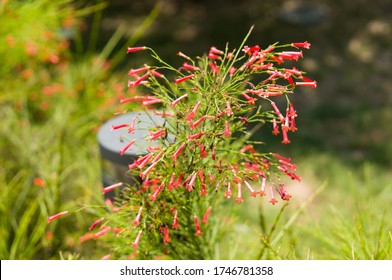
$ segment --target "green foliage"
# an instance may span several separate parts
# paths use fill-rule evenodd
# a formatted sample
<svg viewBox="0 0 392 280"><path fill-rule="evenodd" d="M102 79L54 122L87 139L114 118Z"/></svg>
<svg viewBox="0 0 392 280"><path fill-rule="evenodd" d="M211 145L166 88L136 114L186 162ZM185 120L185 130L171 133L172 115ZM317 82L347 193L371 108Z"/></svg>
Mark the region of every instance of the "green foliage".
<svg viewBox="0 0 392 280"><path fill-rule="evenodd" d="M112 75L111 66L107 60L120 38L113 38L105 54L101 53L96 54L93 49L76 54L70 50L70 38L65 35L69 32L77 37L83 16L99 11L103 6L99 0L96 5L75 8L70 1L56 1L37 0L33 1L3 1L0 11L0 52L4 58L0 70L0 117L3 121L0 130L0 155L2 163L0 169L0 179L2 184L1 199L2 203L0 218L0 259L43 259L59 258L59 251L66 255L68 250L72 256L81 250L79 238L88 228L90 222L88 213L77 213L64 219L62 223L48 223L47 218L54 213L68 209L77 209L92 202L96 204L103 201L100 195L100 165L95 134L100 124L118 109L112 98L123 94L124 85L122 75ZM146 29L151 21L151 20L143 25Z"/></svg>

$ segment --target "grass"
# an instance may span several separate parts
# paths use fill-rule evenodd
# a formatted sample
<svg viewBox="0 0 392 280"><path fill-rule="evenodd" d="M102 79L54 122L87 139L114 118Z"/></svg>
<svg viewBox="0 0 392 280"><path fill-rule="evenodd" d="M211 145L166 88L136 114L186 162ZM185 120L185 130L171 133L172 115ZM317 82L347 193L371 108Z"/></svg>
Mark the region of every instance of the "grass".
<svg viewBox="0 0 392 280"><path fill-rule="evenodd" d="M392 259L392 212L389 208L392 192L391 175L378 167L367 163L355 168L346 165L330 155L322 154L300 160L299 168L305 170L304 179L302 183L292 187L294 194L293 202L286 206L266 206L264 201L251 199L245 208L236 210L239 220L236 225L237 231L233 234L238 242L236 246L241 248L235 258L244 259L259 257L270 259L336 259L340 260L353 259L367 260L376 259ZM327 163L329 168L324 168Z"/></svg>
<svg viewBox="0 0 392 280"><path fill-rule="evenodd" d="M1 69L0 116L2 123L0 127L0 201L0 259L98 259L107 254L107 248L98 241L81 242L80 237L86 233L95 216L93 207L86 211L79 211L89 205L102 204L100 163L96 133L101 123L120 110L117 100L123 94L126 78L122 72L115 72L111 67L105 68L104 62L118 45L124 31L118 30L102 53L74 54L68 50L60 50L67 64L51 64L38 57L28 57L21 46ZM301 183L291 184L289 188L293 194L293 199L287 206L282 203L272 207L264 198L249 198L241 205L227 202L218 214L226 228L226 235L219 237L213 245L216 259L392 259L392 211L389 204L392 199L392 175L386 161L376 162L378 158L384 159L382 151L392 151L391 143L387 141L373 151L368 150L370 161L362 160L353 164L343 156L347 150L328 149L329 145L326 140L318 150L296 148L292 150L303 179ZM382 122L375 123L372 116L355 111L358 117L355 121L361 129L359 138L354 135L345 141L366 145L366 131L386 130ZM340 115L330 115L330 110L320 110L308 116L302 127L308 126L323 135L324 124L332 125ZM50 214L70 209L72 214L50 224L46 222ZM313 144L312 139L306 134L298 139L305 146ZM25 18L43 17L40 11L35 14L31 5ZM156 15L155 9L149 21L143 22L144 31ZM41 35L37 28L33 34L21 34L23 38ZM56 50L56 42L41 43ZM56 27L50 10L51 20L46 25ZM6 53L7 42L3 42L1 53ZM14 26L8 21L7 28ZM1 35L7 36L3 28ZM318 142L323 138L315 136ZM383 114L390 114L385 109Z"/></svg>

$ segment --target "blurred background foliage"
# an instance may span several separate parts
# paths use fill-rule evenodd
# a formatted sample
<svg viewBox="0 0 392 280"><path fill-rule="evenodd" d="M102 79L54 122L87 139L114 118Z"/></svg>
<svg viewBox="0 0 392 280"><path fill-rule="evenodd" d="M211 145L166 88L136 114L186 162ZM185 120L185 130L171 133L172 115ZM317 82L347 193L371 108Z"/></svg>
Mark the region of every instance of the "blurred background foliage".
<svg viewBox="0 0 392 280"><path fill-rule="evenodd" d="M298 132L293 136L291 145L282 147L266 126L255 136L273 150L291 157L298 165L303 182L290 186L294 198L277 220L281 207L273 207L263 200L248 200L241 207L228 203L221 214L230 230L228 236L216 245L217 258L251 259L256 258L291 259L392 259L392 211L389 206L392 199L392 74L390 70L392 65L392 2L380 0L339 1L335 0L216 1L150 0L140 1L0 0L0 117L2 121L0 128L0 259L97 259L109 253L99 240L82 241L95 216L94 210L86 205L102 204L99 155L96 134L98 127L107 119L124 110L117 100L126 95L127 70L145 63L144 56L125 57L125 47L137 44L150 46L168 62L179 65L180 61L175 55L179 50L190 56L202 55L212 44L222 49L228 41L231 46L237 46L253 23L255 28L248 43L265 47L277 41L282 43L308 41L313 45L304 54L299 66L318 82L318 88L312 92L301 87L292 98L298 113ZM47 224L47 216L64 210L81 209L57 222Z"/></svg>

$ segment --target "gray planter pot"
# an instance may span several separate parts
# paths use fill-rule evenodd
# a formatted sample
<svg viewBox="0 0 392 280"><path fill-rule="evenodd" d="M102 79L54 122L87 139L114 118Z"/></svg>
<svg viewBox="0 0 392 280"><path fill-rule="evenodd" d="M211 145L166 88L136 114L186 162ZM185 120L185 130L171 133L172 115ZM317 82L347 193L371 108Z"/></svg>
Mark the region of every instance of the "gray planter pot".
<svg viewBox="0 0 392 280"><path fill-rule="evenodd" d="M148 153L148 146L156 147L162 145L162 139L153 140L149 141L149 133L151 128L165 125L165 120L161 117L143 112L133 112L131 113L123 114L109 120L100 127L97 136L101 157L101 161L102 183L104 187L120 182L124 183L122 187L105 194L105 198L114 199L119 193L124 186L129 185L130 187L135 186L140 179L132 177L129 173L129 164L133 163L135 159ZM134 129L133 133L129 133L127 127L114 130L111 127L122 124L130 124L135 117ZM120 150L133 139L137 141L122 155L120 155Z"/></svg>

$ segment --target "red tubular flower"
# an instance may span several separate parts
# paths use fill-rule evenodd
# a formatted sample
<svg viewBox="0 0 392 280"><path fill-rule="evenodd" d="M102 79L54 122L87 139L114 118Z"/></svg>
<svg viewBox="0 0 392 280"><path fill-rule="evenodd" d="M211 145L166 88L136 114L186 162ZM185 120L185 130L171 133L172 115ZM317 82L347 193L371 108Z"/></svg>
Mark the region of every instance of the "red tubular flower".
<svg viewBox="0 0 392 280"><path fill-rule="evenodd" d="M176 188L178 188L181 184L183 178L183 174L182 172L174 183L173 186Z"/></svg>
<svg viewBox="0 0 392 280"><path fill-rule="evenodd" d="M99 218L101 219L98 219L92 223L92 224L89 228L90 232L92 230L100 223L105 219L103 218Z"/></svg>
<svg viewBox="0 0 392 280"><path fill-rule="evenodd" d="M144 46L140 46L142 47L128 47L127 49L127 53L137 52L138 51L144 50L147 48Z"/></svg>
<svg viewBox="0 0 392 280"><path fill-rule="evenodd" d="M275 117L273 120L273 128L272 133L273 135L277 135L281 132L279 132L279 128L277 124Z"/></svg>
<svg viewBox="0 0 392 280"><path fill-rule="evenodd" d="M311 81L313 82L295 82L296 86L306 86L314 88L318 87L317 86L317 82L315 81Z"/></svg>
<svg viewBox="0 0 392 280"><path fill-rule="evenodd" d="M166 129L164 128L160 130L155 132L150 132L149 134L149 138L150 142L152 140L154 140L162 136L166 135Z"/></svg>
<svg viewBox="0 0 392 280"><path fill-rule="evenodd" d="M48 223L49 223L59 218L60 217L65 215L68 214L68 211L65 211L58 213L48 217Z"/></svg>
<svg viewBox="0 0 392 280"><path fill-rule="evenodd" d="M144 207L139 207L138 213L134 221L133 220L133 225L138 226L140 224L141 216L143 208Z"/></svg>
<svg viewBox="0 0 392 280"><path fill-rule="evenodd" d="M209 181L209 183L211 186L214 179L214 177L211 172L211 171L208 171ZM217 191L217 190L218 189L214 190Z"/></svg>
<svg viewBox="0 0 392 280"><path fill-rule="evenodd" d="M132 145L136 142L135 138L134 140L132 140L120 150L120 155L122 156Z"/></svg>
<svg viewBox="0 0 392 280"><path fill-rule="evenodd" d="M256 197L257 193L252 187L245 179L244 182L246 186L249 191L251 196Z"/></svg>
<svg viewBox="0 0 392 280"><path fill-rule="evenodd" d="M264 84L268 82L277 78L278 77L285 78L284 74L277 70L272 70L274 71L270 70L272 71L267 71L268 74L270 74L270 77L262 83Z"/></svg>
<svg viewBox="0 0 392 280"><path fill-rule="evenodd" d="M270 198L269 202L274 205L275 204L279 201L275 198L274 192L272 186L270 186Z"/></svg>
<svg viewBox="0 0 392 280"><path fill-rule="evenodd" d="M175 79L175 84L178 84L183 82L194 77L196 75L193 74L179 78Z"/></svg>
<svg viewBox="0 0 392 280"><path fill-rule="evenodd" d="M291 158L285 157L280 155L276 153L274 153L273 156L274 157L277 159L282 160L287 162L291 162Z"/></svg>
<svg viewBox="0 0 392 280"><path fill-rule="evenodd" d="M208 57L210 59L214 59L212 60L219 59L220 59L220 56L213 53L209 52Z"/></svg>
<svg viewBox="0 0 392 280"><path fill-rule="evenodd" d="M281 91L264 91L260 93L260 96L267 97L274 97L282 95L285 92Z"/></svg>
<svg viewBox="0 0 392 280"><path fill-rule="evenodd" d="M173 161L176 161L181 152L185 147L186 143L184 141L177 150L172 156Z"/></svg>
<svg viewBox="0 0 392 280"><path fill-rule="evenodd" d="M258 45L256 45L251 47L247 46L244 46L242 50L245 53L249 55L255 52L259 52L260 50L260 46Z"/></svg>
<svg viewBox="0 0 392 280"><path fill-rule="evenodd" d="M178 212L179 211L175 210L174 215L172 227L172 229L177 229L179 228L178 217Z"/></svg>
<svg viewBox="0 0 392 280"><path fill-rule="evenodd" d="M301 182L301 180L302 178L294 173L288 172L285 173L289 176L291 176L289 177L293 180L298 180L296 181Z"/></svg>
<svg viewBox="0 0 392 280"><path fill-rule="evenodd" d="M228 181L227 190L224 195L226 197L224 198L228 198L229 199L232 195L231 187L231 183L229 182Z"/></svg>
<svg viewBox="0 0 392 280"><path fill-rule="evenodd" d="M267 179L265 175L263 177L262 175L262 180L260 190L259 192L260 196L265 196L266 194L265 189L266 183L266 179Z"/></svg>
<svg viewBox="0 0 392 280"><path fill-rule="evenodd" d="M151 152L161 150L161 147L148 146L147 149L150 153Z"/></svg>
<svg viewBox="0 0 392 280"><path fill-rule="evenodd" d="M100 260L106 260L110 259L111 255L112 254L108 254L100 258Z"/></svg>
<svg viewBox="0 0 392 280"><path fill-rule="evenodd" d="M280 187L277 191L283 200L288 200L286 201L290 200L291 196L287 191L283 183L282 184L281 182Z"/></svg>
<svg viewBox="0 0 392 280"><path fill-rule="evenodd" d="M258 58L258 51L255 51L250 58L245 64L240 67L240 71L243 71L255 62Z"/></svg>
<svg viewBox="0 0 392 280"><path fill-rule="evenodd" d="M168 191L169 190L171 190L175 187L174 186L175 173L172 173L169 183L167 186Z"/></svg>
<svg viewBox="0 0 392 280"><path fill-rule="evenodd" d="M110 231L111 227L107 226L104 226L100 231L94 234L94 239L96 239L104 235L109 231Z"/></svg>
<svg viewBox="0 0 392 280"><path fill-rule="evenodd" d="M227 116L229 116L233 115L233 114L230 103L228 100L226 103L226 112Z"/></svg>
<svg viewBox="0 0 392 280"><path fill-rule="evenodd" d="M156 178L152 179L148 179L144 180L142 184L143 184L144 187L146 187L150 185L153 185L155 187L159 182L160 184L160 182L159 178Z"/></svg>
<svg viewBox="0 0 392 280"><path fill-rule="evenodd" d="M249 124L247 123L249 123L247 118L240 116L239 118L243 121L246 126Z"/></svg>
<svg viewBox="0 0 392 280"><path fill-rule="evenodd" d="M245 146L240 150L241 153L245 153L246 151L251 150L249 151L253 154L255 153L255 149L254 149L253 145L249 144Z"/></svg>
<svg viewBox="0 0 392 280"><path fill-rule="evenodd" d="M202 183L201 187L200 196L206 196L207 194L207 192L206 187L204 183Z"/></svg>
<svg viewBox="0 0 392 280"><path fill-rule="evenodd" d="M220 55L225 53L223 51L218 49L214 46L211 47L209 52L212 53Z"/></svg>
<svg viewBox="0 0 392 280"><path fill-rule="evenodd" d="M282 128L282 133L283 137L282 144L289 144L290 142L290 140L288 138L288 134L287 130L283 129Z"/></svg>
<svg viewBox="0 0 392 280"><path fill-rule="evenodd" d="M128 81L128 87L132 87L136 86L140 84L147 84L147 81L142 81L144 80L138 81L138 82L136 85L137 80L135 81ZM135 78L137 79L141 78L135 74Z"/></svg>
<svg viewBox="0 0 392 280"><path fill-rule="evenodd" d="M187 138L189 140L197 139L201 137L201 136L205 133L201 131L201 132L191 135L188 135Z"/></svg>
<svg viewBox="0 0 392 280"><path fill-rule="evenodd" d="M198 236L202 235L204 233L201 230L198 218L195 213L194 216L194 220L196 231L195 235Z"/></svg>
<svg viewBox="0 0 392 280"><path fill-rule="evenodd" d="M155 156L151 162L151 163L155 163L156 162L160 159L164 152L163 150L161 151Z"/></svg>
<svg viewBox="0 0 392 280"><path fill-rule="evenodd" d="M290 112L290 117L297 117L297 116L296 112L292 103L289 104Z"/></svg>
<svg viewBox="0 0 392 280"><path fill-rule="evenodd" d="M293 180L298 180L299 182L301 181L301 177L292 172L289 171L287 167L283 165L279 165L278 168L280 170L283 172Z"/></svg>
<svg viewBox="0 0 392 280"><path fill-rule="evenodd" d="M109 199L105 199L105 203L108 207L113 213L117 212L121 209L118 207L114 207L113 202Z"/></svg>
<svg viewBox="0 0 392 280"><path fill-rule="evenodd" d="M85 234L79 238L79 241L82 243L87 241L93 239L94 235L95 234L89 233L87 233Z"/></svg>
<svg viewBox="0 0 392 280"><path fill-rule="evenodd" d="M162 101L162 100L158 98L151 98L149 97L141 103L143 104L141 105L146 106L155 104L163 102Z"/></svg>
<svg viewBox="0 0 392 280"><path fill-rule="evenodd" d="M136 117L133 117L130 126L129 124L128 133L132 133L133 134L135 129L135 125Z"/></svg>
<svg viewBox="0 0 392 280"><path fill-rule="evenodd" d="M285 166L295 171L297 167L297 165L282 159L279 159L279 162L280 164Z"/></svg>
<svg viewBox="0 0 392 280"><path fill-rule="evenodd" d="M7 35L6 39L9 47L12 48L16 45L15 44L14 37L10 35Z"/></svg>
<svg viewBox="0 0 392 280"><path fill-rule="evenodd" d="M228 121L225 121L225 128L223 134L224 136L229 137L231 136L231 134Z"/></svg>
<svg viewBox="0 0 392 280"><path fill-rule="evenodd" d="M164 186L164 183L161 183L161 184L155 191L151 196L150 194L150 199L153 201L155 201L158 196L162 190Z"/></svg>
<svg viewBox="0 0 392 280"><path fill-rule="evenodd" d="M217 116L215 117L220 118L226 113L226 110L221 111Z"/></svg>
<svg viewBox="0 0 392 280"><path fill-rule="evenodd" d="M212 160L216 160L215 147L212 149L211 158Z"/></svg>
<svg viewBox="0 0 392 280"><path fill-rule="evenodd" d="M131 69L128 71L128 75L139 74L137 73L143 72L148 70L150 68L147 66L144 67L136 69Z"/></svg>
<svg viewBox="0 0 392 280"><path fill-rule="evenodd" d="M288 80L291 85L291 86L295 86L295 82L293 80L291 76L288 76L286 79Z"/></svg>
<svg viewBox="0 0 392 280"><path fill-rule="evenodd" d="M187 97L187 94L185 94L183 95L170 103L170 106L173 107L178 104L181 100Z"/></svg>
<svg viewBox="0 0 392 280"><path fill-rule="evenodd" d="M251 70L255 70L257 71L261 70L272 69L273 65L273 63L270 63L270 62L266 64L256 65L252 65L250 66Z"/></svg>
<svg viewBox="0 0 392 280"><path fill-rule="evenodd" d="M302 72L296 68L294 67L291 69L285 69L285 72L287 72L298 77L302 77Z"/></svg>
<svg viewBox="0 0 392 280"><path fill-rule="evenodd" d="M199 67L197 67L193 65L189 64L186 62L184 62L182 66L183 69L195 71L200 70Z"/></svg>
<svg viewBox="0 0 392 280"><path fill-rule="evenodd" d="M283 58L279 56L272 56L272 59L279 64L282 64L284 62L284 58Z"/></svg>
<svg viewBox="0 0 392 280"><path fill-rule="evenodd" d="M273 84L274 85L267 85L267 90L270 91L284 92L285 91L288 89L287 86L285 86Z"/></svg>
<svg viewBox="0 0 392 280"><path fill-rule="evenodd" d="M291 45L295 47L297 47L309 49L311 45L311 44L306 41L304 42L300 42L292 43Z"/></svg>
<svg viewBox="0 0 392 280"><path fill-rule="evenodd" d="M237 185L238 185L237 192L237 197L235 201L239 204L243 202L242 195L242 186L240 182L238 182Z"/></svg>
<svg viewBox="0 0 392 280"><path fill-rule="evenodd" d="M135 162L140 169L144 168L145 164L146 166L147 164L151 158L153 154L151 153L148 154L136 160L135 161Z"/></svg>
<svg viewBox="0 0 392 280"><path fill-rule="evenodd" d="M195 128L202 122L206 119L208 118L209 119L213 119L216 117L212 116L208 116L207 115L203 116L194 122L193 123L189 123L191 131L192 130Z"/></svg>
<svg viewBox="0 0 392 280"><path fill-rule="evenodd" d="M104 189L103 187L102 193L104 194L113 190L117 188L118 187L122 186L124 184L121 182L105 187Z"/></svg>
<svg viewBox="0 0 392 280"><path fill-rule="evenodd" d="M212 208L213 207L209 206L206 211L204 216L202 220L202 223L207 224L209 216L212 210Z"/></svg>
<svg viewBox="0 0 392 280"><path fill-rule="evenodd" d="M164 76L164 75L154 69L152 69L151 72L153 75L159 78L163 78Z"/></svg>
<svg viewBox="0 0 392 280"><path fill-rule="evenodd" d="M286 114L284 123L282 125L282 130L286 130L286 131L290 130L289 125L289 119L290 121L289 114L289 109L286 109Z"/></svg>
<svg viewBox="0 0 392 280"><path fill-rule="evenodd" d="M178 52L177 55L184 58L188 60L190 60L192 59L183 53L182 52Z"/></svg>
<svg viewBox="0 0 392 280"><path fill-rule="evenodd" d="M247 89L246 92L247 92L254 95L259 96L263 96L265 91L262 89L255 90L251 89Z"/></svg>
<svg viewBox="0 0 392 280"><path fill-rule="evenodd" d="M232 66L229 71L229 74L231 78L235 73L237 69L238 68L236 68L233 66Z"/></svg>
<svg viewBox="0 0 392 280"><path fill-rule="evenodd" d="M147 174L154 168L157 163L157 162L153 163L146 169L146 170L141 173L140 172L140 176L143 180Z"/></svg>
<svg viewBox="0 0 392 280"><path fill-rule="evenodd" d="M127 259L130 260L135 259L137 256L139 252L134 252L136 253L132 253L130 256L129 255Z"/></svg>
<svg viewBox="0 0 392 280"><path fill-rule="evenodd" d="M286 51L284 52L278 53L279 57L286 60L293 60L298 61L298 59L303 57L302 51L296 52L290 51Z"/></svg>
<svg viewBox="0 0 392 280"><path fill-rule="evenodd" d="M186 121L190 122L196 115L198 109L201 103L199 100L195 105L193 109L185 119Z"/></svg>
<svg viewBox="0 0 392 280"><path fill-rule="evenodd" d="M210 62L209 65L212 71L212 74L215 75L219 72L219 66L216 65L216 63Z"/></svg>
<svg viewBox="0 0 392 280"><path fill-rule="evenodd" d="M45 181L40 178L34 178L33 183L35 186L44 187L46 185Z"/></svg>
<svg viewBox="0 0 392 280"><path fill-rule="evenodd" d="M132 248L135 249L137 249L139 244L142 233L142 230L140 230L137 235L135 240L132 244Z"/></svg>
<svg viewBox="0 0 392 280"><path fill-rule="evenodd" d="M167 225L166 224L164 231L163 243L166 244L170 242L169 229Z"/></svg>
<svg viewBox="0 0 392 280"><path fill-rule="evenodd" d="M200 196L206 196L207 192L205 184L205 179L204 175L203 170L200 169L198 172L198 174L200 178L201 183L201 187Z"/></svg>
<svg viewBox="0 0 392 280"><path fill-rule="evenodd" d="M192 176L189 182L186 186L186 188L189 192L193 190L193 186L197 176L197 172L195 172Z"/></svg>
<svg viewBox="0 0 392 280"><path fill-rule="evenodd" d="M142 83L149 75L149 73L147 73L145 74L139 78L134 82L131 82L131 86L136 86Z"/></svg>
<svg viewBox="0 0 392 280"><path fill-rule="evenodd" d="M165 112L162 112L155 110L153 111L154 115L158 116L167 117L171 117L175 116L174 114Z"/></svg>
<svg viewBox="0 0 392 280"><path fill-rule="evenodd" d="M128 98L124 99L120 99L120 103L122 104L134 101L143 100L141 101L145 100L146 97L144 96L135 96Z"/></svg>
<svg viewBox="0 0 392 280"><path fill-rule="evenodd" d="M271 102L271 106L272 106L275 112L279 118L281 123L284 123L285 119L284 117L279 110L275 103L276 102Z"/></svg>
<svg viewBox="0 0 392 280"><path fill-rule="evenodd" d="M118 125L111 125L111 131L117 130L123 128L130 126L127 124L120 124Z"/></svg>
<svg viewBox="0 0 392 280"><path fill-rule="evenodd" d="M251 105L255 104L256 99L251 97L244 92L241 93L241 95L249 102L247 103Z"/></svg>

